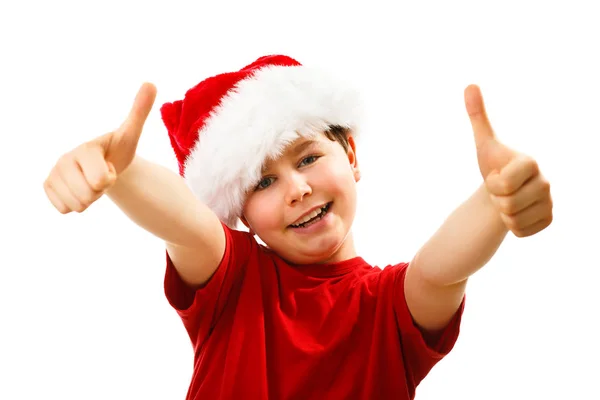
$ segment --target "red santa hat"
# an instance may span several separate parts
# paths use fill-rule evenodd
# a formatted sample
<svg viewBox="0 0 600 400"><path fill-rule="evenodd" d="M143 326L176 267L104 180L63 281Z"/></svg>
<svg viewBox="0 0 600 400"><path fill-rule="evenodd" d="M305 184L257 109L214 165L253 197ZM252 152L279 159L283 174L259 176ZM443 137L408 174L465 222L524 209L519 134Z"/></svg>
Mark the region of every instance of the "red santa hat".
<svg viewBox="0 0 600 400"><path fill-rule="evenodd" d="M164 104L161 108L161 114L179 165L179 171L195 195L217 214L220 220L234 229L241 214L246 195L260 180L262 167L267 159L277 159L289 144L301 137L309 137L336 125L351 129L356 135L360 110L359 98L352 88L335 77L320 70L303 66L297 61L287 56L274 55L262 57L238 71L221 74L208 78L186 92L184 99Z"/></svg>

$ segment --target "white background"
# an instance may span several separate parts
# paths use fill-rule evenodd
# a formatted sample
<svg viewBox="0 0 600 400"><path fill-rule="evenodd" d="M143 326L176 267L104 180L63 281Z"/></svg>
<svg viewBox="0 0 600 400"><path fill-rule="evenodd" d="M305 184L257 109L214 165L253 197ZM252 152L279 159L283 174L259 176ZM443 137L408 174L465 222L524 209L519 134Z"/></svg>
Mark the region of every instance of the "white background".
<svg viewBox="0 0 600 400"><path fill-rule="evenodd" d="M463 89L470 83L480 84L495 132L507 145L535 157L552 184L555 220L550 228L531 238L508 237L494 259L471 279L461 335L452 353L438 365L418 388L417 399L600 399L597 383L599 350L598 242L598 146L600 97L599 16L592 2L477 1L373 3L357 6L339 1L249 2L113 2L22 1L0 6L0 131L2 256L0 282L0 399L183 399L192 373L192 349L182 325L163 297L164 251L162 243L130 222L112 203L103 198L83 214L59 215L46 199L41 185L59 156L82 142L116 128L127 113L139 85L147 80L156 84L159 93L138 150L141 155L176 170L176 165L158 109L162 103L182 98L186 90L210 75L240 68L265 54L286 53L306 64L324 67L353 79L364 93L368 119L358 153L363 168L358 216L354 230L360 255L378 266L408 260L451 211L480 184L470 125L464 108Z"/></svg>

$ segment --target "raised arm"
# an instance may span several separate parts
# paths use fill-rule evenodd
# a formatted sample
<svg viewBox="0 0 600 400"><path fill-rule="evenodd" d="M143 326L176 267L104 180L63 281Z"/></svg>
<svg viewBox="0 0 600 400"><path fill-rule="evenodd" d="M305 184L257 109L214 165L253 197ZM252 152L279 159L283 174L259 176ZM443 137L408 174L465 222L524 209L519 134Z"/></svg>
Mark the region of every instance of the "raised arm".
<svg viewBox="0 0 600 400"><path fill-rule="evenodd" d="M480 171L485 183L451 214L429 241L419 250L408 267L405 280L405 294L408 306L416 323L425 330L434 331L442 329L450 321L462 302L468 278L487 263L495 253L510 230L518 237L531 236L544 229L552 223L552 203L549 183L543 178L535 161L508 148L497 140L487 117L479 88L470 85L465 91L465 103L473 128Z"/></svg>
<svg viewBox="0 0 600 400"><path fill-rule="evenodd" d="M225 235L221 224L217 217L210 209L195 198L181 177L168 169L136 156L136 149L146 119L152 107L156 94L155 86L145 83L138 93L129 116L119 129L83 144L59 158L43 186L50 201L60 213L82 212L105 193L136 224L165 241L169 255L182 279L191 285L199 285L206 281L216 270L225 250Z"/></svg>

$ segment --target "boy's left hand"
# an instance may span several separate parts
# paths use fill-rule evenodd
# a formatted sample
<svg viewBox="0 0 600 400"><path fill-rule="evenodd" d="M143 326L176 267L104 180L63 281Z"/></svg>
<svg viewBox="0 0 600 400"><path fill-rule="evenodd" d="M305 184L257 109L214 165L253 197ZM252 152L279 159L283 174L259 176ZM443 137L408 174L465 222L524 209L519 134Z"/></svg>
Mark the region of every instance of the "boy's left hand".
<svg viewBox="0 0 600 400"><path fill-rule="evenodd" d="M525 237L533 235L541 231L550 225L553 218L552 211L553 207L549 182L543 177L535 160L511 149L498 141L489 122L480 90L476 85L470 85L465 90L465 103L474 133L479 168L492 201L497 208L506 227L518 237Z"/></svg>

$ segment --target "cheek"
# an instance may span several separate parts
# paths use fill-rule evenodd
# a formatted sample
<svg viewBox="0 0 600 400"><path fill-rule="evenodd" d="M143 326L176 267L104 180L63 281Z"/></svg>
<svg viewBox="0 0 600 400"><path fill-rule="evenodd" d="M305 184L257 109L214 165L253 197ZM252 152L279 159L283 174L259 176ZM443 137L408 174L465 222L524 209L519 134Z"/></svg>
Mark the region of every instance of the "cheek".
<svg viewBox="0 0 600 400"><path fill-rule="evenodd" d="M281 209L277 205L274 196L270 196L265 194L265 195L256 196L248 200L244 210L244 214L248 222L255 232L257 233L277 227L281 225L280 216L276 210Z"/></svg>
<svg viewBox="0 0 600 400"><path fill-rule="evenodd" d="M353 173L348 163L339 162L330 165L325 168L316 175L315 178L321 188L329 190L334 195L344 197L351 196L355 188L355 183Z"/></svg>

